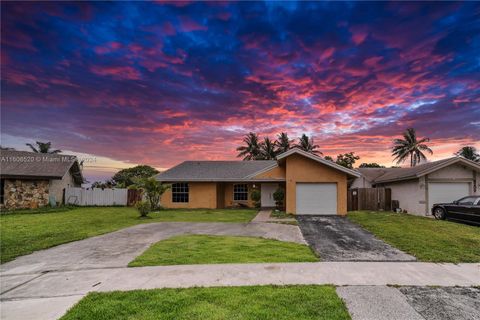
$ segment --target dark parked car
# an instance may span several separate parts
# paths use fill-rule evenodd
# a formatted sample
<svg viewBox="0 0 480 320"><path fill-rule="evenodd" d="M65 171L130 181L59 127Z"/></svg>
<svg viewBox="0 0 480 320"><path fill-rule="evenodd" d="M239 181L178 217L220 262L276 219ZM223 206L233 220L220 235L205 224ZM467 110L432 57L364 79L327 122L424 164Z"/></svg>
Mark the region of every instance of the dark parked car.
<svg viewBox="0 0 480 320"><path fill-rule="evenodd" d="M459 221L480 226L480 196L467 196L451 203L444 203L434 204L432 208L432 215L437 219L446 219Z"/></svg>

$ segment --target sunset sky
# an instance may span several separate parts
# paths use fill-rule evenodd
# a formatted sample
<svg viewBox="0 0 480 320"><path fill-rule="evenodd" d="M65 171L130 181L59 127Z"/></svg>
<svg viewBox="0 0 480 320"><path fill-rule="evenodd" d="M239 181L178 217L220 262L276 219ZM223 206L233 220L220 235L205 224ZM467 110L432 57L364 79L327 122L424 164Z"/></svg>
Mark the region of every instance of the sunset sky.
<svg viewBox="0 0 480 320"><path fill-rule="evenodd" d="M357 162L376 162L392 166L391 141L409 127L416 128L419 135L429 137L434 154L431 160L449 157L463 145L480 146L480 3L425 3L259 2L229 3L101 2L41 3L1 2L1 145L23 150L26 142L51 141L55 148L96 159L85 166L88 180L106 179L118 169L138 164L148 164L162 170L185 160L236 159L236 148L244 135L250 131L273 138L282 130L294 138L304 133L313 136L324 155L335 156L339 153L354 151L362 158Z"/></svg>

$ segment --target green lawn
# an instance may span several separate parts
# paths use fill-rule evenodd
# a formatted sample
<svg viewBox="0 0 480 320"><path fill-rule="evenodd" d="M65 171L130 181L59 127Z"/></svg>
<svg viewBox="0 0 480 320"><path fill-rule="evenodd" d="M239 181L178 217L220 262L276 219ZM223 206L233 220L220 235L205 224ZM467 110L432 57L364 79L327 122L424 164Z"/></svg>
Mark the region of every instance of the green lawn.
<svg viewBox="0 0 480 320"><path fill-rule="evenodd" d="M0 259L2 263L12 260L18 256L25 255L41 249L110 232L138 224L155 222L170 221L215 222L249 222L255 215L257 211L248 209L202 210L182 210L178 209L172 210L164 210L150 214L150 218L141 219L136 209L129 207L81 207L75 208L42 209L35 211L21 211L0 215L0 228L1 252Z"/></svg>
<svg viewBox="0 0 480 320"><path fill-rule="evenodd" d="M480 262L480 228L452 222L435 220L430 218L385 212L356 211L358 212L349 212L348 218L357 223L384 241L397 248L415 256L419 261L436 262L450 262L454 263L467 262Z"/></svg>
<svg viewBox="0 0 480 320"><path fill-rule="evenodd" d="M313 262L318 260L308 246L294 243L251 237L220 236L200 235L184 235L174 237L155 243L148 249L129 264L130 267L165 265L206 264L231 263L251 263L274 262Z"/></svg>
<svg viewBox="0 0 480 320"><path fill-rule="evenodd" d="M259 319L266 320L288 320L295 319L299 320L312 319L332 320L351 319L343 302L337 295L333 286L302 286L267 286L170 289L140 290L124 292L98 293L90 293L69 311L61 320L103 320L110 319L147 320L160 319L164 320L199 319L205 320L214 319L240 320L244 319L255 320Z"/></svg>

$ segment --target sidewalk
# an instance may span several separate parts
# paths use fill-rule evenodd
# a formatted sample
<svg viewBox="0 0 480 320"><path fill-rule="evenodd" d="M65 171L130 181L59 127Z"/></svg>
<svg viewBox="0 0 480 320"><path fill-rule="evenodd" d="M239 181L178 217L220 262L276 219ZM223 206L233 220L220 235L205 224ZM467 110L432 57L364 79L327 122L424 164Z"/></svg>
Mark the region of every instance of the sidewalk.
<svg viewBox="0 0 480 320"><path fill-rule="evenodd" d="M1 275L2 291L0 298L2 302L2 319L20 319L19 310L37 315L36 319L47 310L51 314L61 314L88 292L162 288L177 288L201 286L225 286L307 284L332 284L338 286L352 285L357 286L380 286L389 285L412 286L480 286L480 264L444 264L413 262L320 262L314 263L225 264L168 266L132 268L113 268L52 272L41 274ZM32 306L28 310L18 307L22 305ZM38 298L51 298L43 303ZM56 298L63 302L57 305Z"/></svg>

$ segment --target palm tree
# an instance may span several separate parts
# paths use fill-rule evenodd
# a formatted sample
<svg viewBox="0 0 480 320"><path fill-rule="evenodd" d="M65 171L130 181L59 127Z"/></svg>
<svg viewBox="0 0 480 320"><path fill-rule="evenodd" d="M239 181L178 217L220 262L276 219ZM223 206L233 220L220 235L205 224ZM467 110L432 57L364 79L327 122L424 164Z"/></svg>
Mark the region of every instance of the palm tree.
<svg viewBox="0 0 480 320"><path fill-rule="evenodd" d="M477 149L473 146L465 146L455 153L455 155L460 156L466 159L476 162L480 162L480 155L477 151Z"/></svg>
<svg viewBox="0 0 480 320"><path fill-rule="evenodd" d="M410 166L413 167L420 163L421 160L426 160L427 158L423 152L425 151L433 155L433 151L424 143L429 142L429 138L425 138L417 140L416 132L414 128L408 128L403 134L403 139L394 139L394 145L392 149L392 155L397 162L397 164L404 162L410 156Z"/></svg>
<svg viewBox="0 0 480 320"><path fill-rule="evenodd" d="M235 150L239 152L237 156L238 157L243 157L243 160L257 160L262 156L261 153L261 147L258 141L258 137L256 133L251 132L245 136L243 140L244 146L240 146Z"/></svg>
<svg viewBox="0 0 480 320"><path fill-rule="evenodd" d="M31 144L29 143L25 144L31 148L33 152L38 153L45 153L54 154L61 153L62 151L57 149L53 150L49 150L51 149L51 142L45 142L47 143L37 141L36 143L37 147L35 147Z"/></svg>
<svg viewBox="0 0 480 320"><path fill-rule="evenodd" d="M299 143L294 146L297 147L307 152L311 152L310 153L323 155L323 153L318 150L315 150L319 148L319 145L315 145L314 142L313 138L309 138L306 134L303 134L299 139Z"/></svg>
<svg viewBox="0 0 480 320"><path fill-rule="evenodd" d="M292 148L292 147L294 140L290 140L287 134L288 133L282 132L277 136L276 144L277 148L277 154L279 154L287 151Z"/></svg>
<svg viewBox="0 0 480 320"><path fill-rule="evenodd" d="M261 150L261 156L262 160L272 160L276 158L277 152L276 147L275 149L276 144L275 142L271 140L267 137L265 137L263 142L260 144Z"/></svg>

